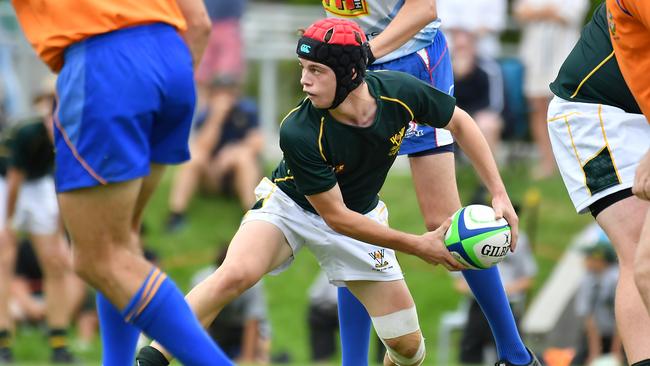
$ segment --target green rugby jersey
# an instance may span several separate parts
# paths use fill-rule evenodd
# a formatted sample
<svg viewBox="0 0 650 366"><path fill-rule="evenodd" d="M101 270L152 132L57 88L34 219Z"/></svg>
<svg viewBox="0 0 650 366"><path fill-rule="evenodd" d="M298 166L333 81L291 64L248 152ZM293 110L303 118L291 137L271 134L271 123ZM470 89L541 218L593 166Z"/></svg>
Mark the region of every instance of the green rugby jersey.
<svg viewBox="0 0 650 366"><path fill-rule="evenodd" d="M579 40L563 64L556 79L550 85L551 91L560 98L571 101L603 104L618 107L629 113L641 113L640 109L624 80L616 60L611 42L609 33L605 3L603 2L595 11L591 20L583 29Z"/></svg>
<svg viewBox="0 0 650 366"><path fill-rule="evenodd" d="M27 181L40 178L52 173L54 166L54 148L49 136L46 128L41 118L35 118L21 122L10 130L8 136L7 145L9 149L8 166L15 168L25 173Z"/></svg>
<svg viewBox="0 0 650 366"><path fill-rule="evenodd" d="M307 98L286 116L280 128L280 146L285 157L273 172L271 178L283 191L305 210L316 213L305 197L324 192L339 184L345 204L349 209L363 214L372 210L378 202L378 194L397 155L410 121L441 128L447 125L451 118L455 107L455 99L406 73L388 71L368 72L365 80L371 94L377 102L377 109L374 121L369 127L356 127L338 122L325 110L315 108Z"/></svg>

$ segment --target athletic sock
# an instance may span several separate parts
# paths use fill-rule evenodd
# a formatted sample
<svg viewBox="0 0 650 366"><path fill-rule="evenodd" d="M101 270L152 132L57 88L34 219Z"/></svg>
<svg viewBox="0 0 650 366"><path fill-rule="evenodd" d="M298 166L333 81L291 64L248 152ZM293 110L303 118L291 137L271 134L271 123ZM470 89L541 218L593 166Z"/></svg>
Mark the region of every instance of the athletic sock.
<svg viewBox="0 0 650 366"><path fill-rule="evenodd" d="M633 364L630 366L650 366L650 359L647 359L640 361Z"/></svg>
<svg viewBox="0 0 650 366"><path fill-rule="evenodd" d="M370 335L371 319L362 303L345 287L338 287L338 309L341 345L342 361L342 366L368 366L369 341Z"/></svg>
<svg viewBox="0 0 650 366"><path fill-rule="evenodd" d="M182 294L171 279L158 269L154 268L130 302L122 312L124 319L138 327L151 338L156 340L184 365L191 366L204 366L208 365L221 366L233 366L233 364L211 339L195 317Z"/></svg>
<svg viewBox="0 0 650 366"><path fill-rule="evenodd" d="M51 328L48 335L50 347L54 350L58 349L67 348L67 330L63 328Z"/></svg>
<svg viewBox="0 0 650 366"><path fill-rule="evenodd" d="M497 267L493 267L485 270L465 270L461 272L465 278L484 314L489 324L496 342L498 358L519 365L525 365L531 362L531 357L522 340L519 333L507 298L501 280Z"/></svg>
<svg viewBox="0 0 650 366"><path fill-rule="evenodd" d="M9 362L13 361L11 350L11 333L6 329L0 329L0 361Z"/></svg>
<svg viewBox="0 0 650 366"><path fill-rule="evenodd" d="M131 365L133 362L137 345L140 329L131 324L125 322L119 310L104 296L98 292L96 298L102 345L102 366L116 366Z"/></svg>

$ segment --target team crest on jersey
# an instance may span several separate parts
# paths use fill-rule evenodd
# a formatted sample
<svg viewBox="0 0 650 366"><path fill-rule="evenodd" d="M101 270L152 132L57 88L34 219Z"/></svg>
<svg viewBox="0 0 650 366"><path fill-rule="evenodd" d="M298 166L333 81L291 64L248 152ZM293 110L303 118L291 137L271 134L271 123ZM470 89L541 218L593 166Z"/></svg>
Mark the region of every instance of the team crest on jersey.
<svg viewBox="0 0 650 366"><path fill-rule="evenodd" d="M608 25L611 36L615 41L616 39L617 41L618 37L616 33L616 26L612 13L607 8L607 17Z"/></svg>
<svg viewBox="0 0 650 366"><path fill-rule="evenodd" d="M367 253L369 254L371 258L375 260L374 269L380 271L392 268L392 266L389 267L389 263L385 258L385 249L380 249L373 252Z"/></svg>
<svg viewBox="0 0 650 366"><path fill-rule="evenodd" d="M345 165L343 164L339 164L331 167L335 174L337 174L341 173L345 169Z"/></svg>
<svg viewBox="0 0 650 366"><path fill-rule="evenodd" d="M398 153L405 134L405 127L402 127L401 129L390 138L390 141L393 145L390 150L389 152L389 156L393 156L397 154Z"/></svg>
<svg viewBox="0 0 650 366"><path fill-rule="evenodd" d="M322 5L326 11L338 16L349 17L357 17L369 14L368 4L367 4L366 0L322 0Z"/></svg>

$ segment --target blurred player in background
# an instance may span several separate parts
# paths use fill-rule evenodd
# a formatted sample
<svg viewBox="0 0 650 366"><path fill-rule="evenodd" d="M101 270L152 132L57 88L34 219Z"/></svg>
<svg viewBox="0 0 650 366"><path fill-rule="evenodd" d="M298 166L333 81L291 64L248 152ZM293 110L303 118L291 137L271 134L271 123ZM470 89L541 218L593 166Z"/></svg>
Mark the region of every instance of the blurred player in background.
<svg viewBox="0 0 650 366"><path fill-rule="evenodd" d="M21 121L15 126L5 131L5 147L8 151L6 182L6 187L2 187L4 198L0 203L4 212L1 233L3 262L0 280L0 360L12 360L12 356L9 347L4 347L11 327L8 309L9 295L8 290L13 278L13 270L17 252L17 233L29 234L35 252L43 271L43 287L45 298L45 318L48 328L50 345L52 349L51 361L58 363L72 363L74 358L67 348L67 333L73 306L72 297L73 275L70 249L61 232L59 213L52 174L54 167L54 152L52 138L52 109L54 101L54 77L43 80L43 85L34 99L35 117Z"/></svg>
<svg viewBox="0 0 650 366"><path fill-rule="evenodd" d="M24 33L44 62L59 75L57 82L58 107L54 115L56 160L55 182L62 216L74 246L74 266L77 273L100 292L98 304L103 346L103 366L132 364L139 330L164 344L186 365L232 365L197 321L174 282L143 258L138 238L143 209L160 180L166 165L180 163L190 158L187 143L195 101L193 67L200 59L209 35L209 20L201 0L156 0L99 2L87 0L68 1L16 0L13 4Z"/></svg>
<svg viewBox="0 0 650 366"><path fill-rule="evenodd" d="M435 0L429 0L340 1L322 0L327 16L343 18L357 22L369 39L369 70L390 70L406 72L453 96L453 73L446 39L440 28L441 21L437 15ZM417 198L428 230L434 230L446 219L461 207L456 181L453 147L453 139L448 131L411 122L405 136L399 154L408 155ZM462 271L487 317L497 342L499 358L518 364L527 364L531 358L520 337L496 267L482 271ZM370 319L361 305L346 288L340 288L338 297L343 361L344 366L367 365L370 325ZM494 199L498 201L505 192L490 191ZM487 187L491 187L490 182L485 182ZM517 222L509 222L516 227Z"/></svg>
<svg viewBox="0 0 650 366"><path fill-rule="evenodd" d="M549 105L548 130L557 164L572 201L578 213L591 213L610 239L618 255L620 270L615 302L617 326L629 361L635 365L650 365L650 318L644 307L639 291L634 281L634 263L644 218L650 203L632 195L635 172L650 143L650 126L641 111L622 75L610 39L605 5L603 3L595 12L591 21L584 27L580 39L563 64L555 80L550 87L555 96Z"/></svg>

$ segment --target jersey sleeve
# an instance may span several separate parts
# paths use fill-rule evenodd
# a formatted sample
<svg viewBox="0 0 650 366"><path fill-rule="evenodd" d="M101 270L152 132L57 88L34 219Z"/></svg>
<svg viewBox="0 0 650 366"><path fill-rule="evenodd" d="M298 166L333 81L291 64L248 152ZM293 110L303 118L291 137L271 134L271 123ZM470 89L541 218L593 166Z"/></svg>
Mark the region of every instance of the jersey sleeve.
<svg viewBox="0 0 650 366"><path fill-rule="evenodd" d="M298 190L305 195L311 195L321 193L327 191L336 185L337 181L334 171L330 167L325 160L319 148L317 137L313 136L306 131L302 131L294 124L300 123L295 120L284 122L280 130L280 146L283 153L286 164Z"/></svg>
<svg viewBox="0 0 650 366"><path fill-rule="evenodd" d="M408 92L408 104L411 109L415 122L437 128L444 128L450 121L454 111L456 102L455 98L410 75L405 75L407 80L404 91Z"/></svg>

